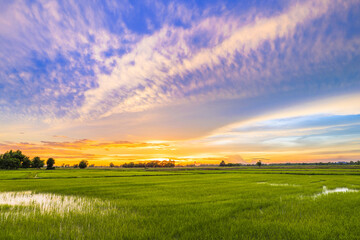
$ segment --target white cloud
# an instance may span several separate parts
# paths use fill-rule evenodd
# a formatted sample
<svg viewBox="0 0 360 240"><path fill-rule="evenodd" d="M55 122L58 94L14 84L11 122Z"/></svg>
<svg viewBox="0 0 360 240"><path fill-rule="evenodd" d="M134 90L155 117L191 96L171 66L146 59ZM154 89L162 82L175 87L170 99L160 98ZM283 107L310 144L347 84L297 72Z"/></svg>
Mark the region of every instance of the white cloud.
<svg viewBox="0 0 360 240"><path fill-rule="evenodd" d="M351 103L360 102L360 98L359 94L355 94L323 99L283 109L280 111L267 114L242 122L234 123L218 129L214 131L206 137L196 140L200 144L212 146L221 146L229 148L234 148L234 146L247 147L247 149L252 149L272 151L289 148L290 149L299 147L301 150L305 147L307 149L318 148L323 145L330 146L343 146L344 144L353 145L352 143L360 138L349 129L358 128L360 124L354 120L352 116L360 115L360 106Z"/></svg>
<svg viewBox="0 0 360 240"><path fill-rule="evenodd" d="M220 17L211 16L193 24L191 28L187 29L166 25L152 35L143 37L133 48L130 52L120 57L115 57L116 66L110 74L99 74L97 79L98 87L87 90L85 94L85 102L81 109L81 115L88 116L108 116L116 113L138 111L186 100L190 101L205 99L236 97L246 97L280 89L271 86L282 81L282 69L292 69L296 72L305 72L299 66L295 66L273 53L278 51L275 47L275 40L285 39L283 51L286 57L292 54L297 42L293 40L302 25L311 26L311 22L316 19L339 9L343 11L350 6L350 2L321 0L297 3L281 14L269 17L262 17L252 16L247 19L232 16ZM330 58L347 51L354 51L354 46L359 46L359 39L344 43L343 38L330 39L334 36L328 36L320 41L303 46L309 52L318 49L313 57L312 64ZM199 32L206 41L205 47L195 45L191 41ZM271 53L276 57L269 62L266 54L260 49L265 43L269 43ZM306 58L298 64L306 68ZM236 89L232 88L226 85L235 85ZM238 56L242 58L239 65ZM231 84L227 78L228 72ZM207 40L206 35L210 36Z"/></svg>

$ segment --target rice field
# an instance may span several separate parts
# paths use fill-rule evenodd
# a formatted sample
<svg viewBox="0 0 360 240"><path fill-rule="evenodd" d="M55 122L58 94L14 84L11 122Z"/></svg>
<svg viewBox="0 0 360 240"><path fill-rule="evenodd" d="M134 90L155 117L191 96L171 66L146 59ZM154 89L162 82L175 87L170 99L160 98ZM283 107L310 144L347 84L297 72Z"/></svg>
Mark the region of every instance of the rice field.
<svg viewBox="0 0 360 240"><path fill-rule="evenodd" d="M240 168L218 169L167 169L163 170L153 169L58 169L53 171L39 170L26 170L0 171L0 239L360 239L360 169L354 168L350 169L336 168L327 169L315 168L264 168L260 169L250 168Z"/></svg>

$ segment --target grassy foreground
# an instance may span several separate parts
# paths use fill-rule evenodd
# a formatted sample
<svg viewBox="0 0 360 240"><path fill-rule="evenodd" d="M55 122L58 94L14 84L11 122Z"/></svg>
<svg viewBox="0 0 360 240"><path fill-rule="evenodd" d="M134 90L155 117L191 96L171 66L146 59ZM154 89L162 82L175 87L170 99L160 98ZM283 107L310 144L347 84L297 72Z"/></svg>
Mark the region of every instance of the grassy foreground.
<svg viewBox="0 0 360 240"><path fill-rule="evenodd" d="M77 211L61 213L57 211L42 212L34 206L16 206L0 204L0 239L360 239L360 192L336 193L313 197L322 191L324 185L329 189L341 187L360 190L360 169L353 169L243 169L211 170L168 170L154 171L150 170L116 169L112 170L100 169L58 169L53 171L33 170L0 171L0 192L29 191L36 193L51 193L63 196L77 196L97 203L87 212Z"/></svg>

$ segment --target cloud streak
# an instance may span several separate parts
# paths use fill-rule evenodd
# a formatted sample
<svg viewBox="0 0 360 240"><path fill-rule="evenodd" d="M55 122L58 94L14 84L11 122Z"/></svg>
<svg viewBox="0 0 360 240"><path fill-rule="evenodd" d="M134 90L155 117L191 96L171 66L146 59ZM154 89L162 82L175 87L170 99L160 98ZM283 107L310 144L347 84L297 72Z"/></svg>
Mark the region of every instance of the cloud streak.
<svg viewBox="0 0 360 240"><path fill-rule="evenodd" d="M245 23L240 22L240 19L233 16L227 17L207 17L187 29L165 26L153 35L144 38L136 45L132 51L116 60L117 64L111 73L99 75L98 80L98 87L88 90L85 94L86 100L82 110L85 115L94 111L101 116L106 116L116 113L135 111L142 111L149 108L182 100L199 101L203 99L207 99L236 97L245 98L265 93L280 84L289 84L289 79L283 79L281 68L287 68L297 71L296 67L287 65L278 54L273 60L273 64L266 65L266 55L274 55L274 52L292 51L295 47L294 37L302 31L303 26L327 14L331 14L338 8L343 10L349 7L350 2L336 1L307 1L301 4L295 4L282 14L268 17L261 17L255 16L250 19L242 19ZM360 43L359 38L345 44L341 38L332 39L329 35L322 44L318 40L316 48L321 49L313 55L312 63L322 61L326 58L348 51L353 51ZM194 48L191 41L199 32L211 36L206 42L206 46L198 46ZM333 46L332 52L326 51L330 38L339 46ZM279 50L275 45L277 40L283 41ZM237 87L237 91L230 91L233 86ZM264 45L270 48L264 53ZM307 50L313 51L315 47ZM347 51L345 45L349 45ZM272 79L278 77L276 81Z"/></svg>

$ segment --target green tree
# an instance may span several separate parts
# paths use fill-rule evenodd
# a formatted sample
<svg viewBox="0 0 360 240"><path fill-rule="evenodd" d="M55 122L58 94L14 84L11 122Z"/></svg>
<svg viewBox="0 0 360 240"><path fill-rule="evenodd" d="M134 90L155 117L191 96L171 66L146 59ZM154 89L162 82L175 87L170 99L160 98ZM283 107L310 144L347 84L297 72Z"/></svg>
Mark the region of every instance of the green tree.
<svg viewBox="0 0 360 240"><path fill-rule="evenodd" d="M42 168L44 165L44 160L41 160L40 157L34 157L32 161L31 167L32 166L34 168Z"/></svg>
<svg viewBox="0 0 360 240"><path fill-rule="evenodd" d="M21 163L24 158L26 158L26 156L22 154L20 150L14 151L11 150L1 155L0 160L0 168L3 169L16 169L20 167L21 167Z"/></svg>
<svg viewBox="0 0 360 240"><path fill-rule="evenodd" d="M260 160L255 164L259 167L261 167L262 163Z"/></svg>
<svg viewBox="0 0 360 240"><path fill-rule="evenodd" d="M55 169L54 167L55 161L53 158L49 158L46 163L47 163L47 168L48 170Z"/></svg>
<svg viewBox="0 0 360 240"><path fill-rule="evenodd" d="M0 162L0 168L3 169L16 169L20 167L21 166L20 161L20 160L16 158L12 158L7 156L5 154L1 157Z"/></svg>
<svg viewBox="0 0 360 240"><path fill-rule="evenodd" d="M27 157L25 158L24 158L21 164L21 168L30 168L31 166L31 160Z"/></svg>
<svg viewBox="0 0 360 240"><path fill-rule="evenodd" d="M1 157L0 168L7 169L16 169L20 167L25 168L31 167L30 166L30 162L29 158L25 155L19 150L15 151L11 150L2 155Z"/></svg>
<svg viewBox="0 0 360 240"><path fill-rule="evenodd" d="M88 161L84 160L82 160L81 162L80 160L79 167L79 168L83 169L87 167L88 165Z"/></svg>

